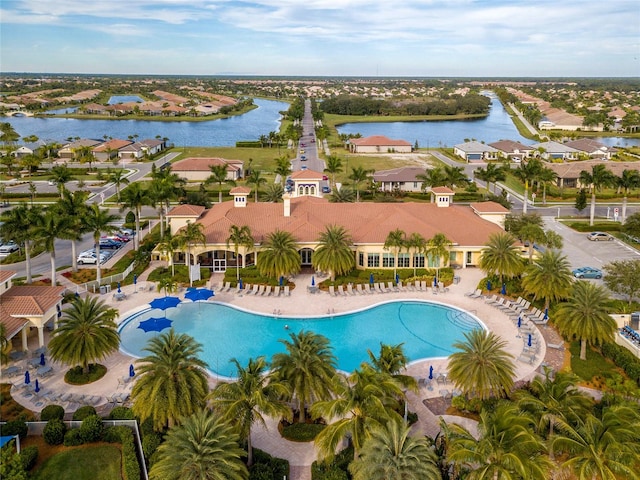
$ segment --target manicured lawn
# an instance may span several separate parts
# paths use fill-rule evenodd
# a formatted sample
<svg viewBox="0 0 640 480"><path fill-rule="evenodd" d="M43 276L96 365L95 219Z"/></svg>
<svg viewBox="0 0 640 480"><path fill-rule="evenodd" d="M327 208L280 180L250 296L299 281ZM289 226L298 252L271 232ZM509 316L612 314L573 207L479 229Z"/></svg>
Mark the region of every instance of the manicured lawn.
<svg viewBox="0 0 640 480"><path fill-rule="evenodd" d="M580 342L572 342L570 346L571 358L571 368L572 372L585 381L591 383L594 377L609 377L615 373L621 373L619 369L610 361L606 359L597 351L587 346L586 355L586 360L580 360Z"/></svg>
<svg viewBox="0 0 640 480"><path fill-rule="evenodd" d="M110 445L102 445L98 446L86 446L76 447L63 451L48 459L31 477L36 480L65 480L69 479L80 480L121 480L121 454L118 447Z"/></svg>

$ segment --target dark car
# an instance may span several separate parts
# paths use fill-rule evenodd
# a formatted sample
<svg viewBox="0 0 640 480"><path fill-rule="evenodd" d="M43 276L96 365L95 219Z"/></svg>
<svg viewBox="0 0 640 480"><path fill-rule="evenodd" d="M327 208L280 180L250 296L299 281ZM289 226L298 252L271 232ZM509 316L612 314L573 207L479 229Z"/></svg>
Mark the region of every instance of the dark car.
<svg viewBox="0 0 640 480"><path fill-rule="evenodd" d="M300 160L302 161L306 161L307 159L305 155L301 155Z"/></svg>
<svg viewBox="0 0 640 480"><path fill-rule="evenodd" d="M123 243L119 242L109 239L101 239L99 243L101 249L119 249L122 244Z"/></svg>
<svg viewBox="0 0 640 480"><path fill-rule="evenodd" d="M331 190L329 186L323 186L322 189L322 193L331 193Z"/></svg>

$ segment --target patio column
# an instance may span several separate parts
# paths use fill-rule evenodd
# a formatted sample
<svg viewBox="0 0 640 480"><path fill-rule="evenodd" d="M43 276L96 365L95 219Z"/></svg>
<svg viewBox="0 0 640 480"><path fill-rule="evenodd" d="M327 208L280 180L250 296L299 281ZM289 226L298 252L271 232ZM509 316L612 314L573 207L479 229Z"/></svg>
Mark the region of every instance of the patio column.
<svg viewBox="0 0 640 480"><path fill-rule="evenodd" d="M25 327L23 327L21 331L22 349L24 351L28 351L28 346L27 331L28 325L25 325Z"/></svg>
<svg viewBox="0 0 640 480"><path fill-rule="evenodd" d="M44 327L41 325L37 326L38 332L39 347L43 347L44 345Z"/></svg>

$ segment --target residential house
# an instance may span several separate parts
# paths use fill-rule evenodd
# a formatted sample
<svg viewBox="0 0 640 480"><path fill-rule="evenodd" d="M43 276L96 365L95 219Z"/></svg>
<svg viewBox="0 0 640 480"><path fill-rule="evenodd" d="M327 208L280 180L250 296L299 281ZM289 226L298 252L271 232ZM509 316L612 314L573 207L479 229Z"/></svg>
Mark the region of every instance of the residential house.
<svg viewBox="0 0 640 480"><path fill-rule="evenodd" d="M640 165L635 162L608 162L601 160L589 160L585 161L562 163L548 163L544 165L555 172L557 176L556 183L559 188L589 188L589 185L583 185L580 181L580 175L583 170L591 173L593 166L604 164L610 172L619 177L621 176L624 170L634 170L640 172Z"/></svg>
<svg viewBox="0 0 640 480"><path fill-rule="evenodd" d="M349 151L352 153L410 153L412 150L412 144L404 140L396 140L380 135L361 138L353 138L349 140L348 145Z"/></svg>
<svg viewBox="0 0 640 480"><path fill-rule="evenodd" d="M462 158L468 162L484 162L498 159L499 150L491 146L474 140L462 143L454 146L454 154Z"/></svg>
<svg viewBox="0 0 640 480"><path fill-rule="evenodd" d="M425 169L420 167L401 167L395 169L376 171L373 175L373 179L380 191L387 192L392 192L396 190L404 192L422 192L422 180L418 180L417 176L425 174Z"/></svg>
<svg viewBox="0 0 640 480"><path fill-rule="evenodd" d="M92 152L97 161L103 162L110 161L115 158L119 158L119 153L121 149L135 143L129 140L117 139L111 139L93 148Z"/></svg>
<svg viewBox="0 0 640 480"><path fill-rule="evenodd" d="M166 140L162 139L145 139L139 142L144 152L152 156L156 154L161 152L167 148Z"/></svg>
<svg viewBox="0 0 640 480"><path fill-rule="evenodd" d="M93 139L79 139L63 146L58 152L59 158L64 159L74 159L76 155L77 150L83 147L89 147L93 148L103 143L102 141Z"/></svg>
<svg viewBox="0 0 640 480"><path fill-rule="evenodd" d="M488 145L498 150L500 156L507 158L513 162L520 162L525 159L529 158L534 150L534 148L516 141L508 140L501 140L496 142L490 143Z"/></svg>
<svg viewBox="0 0 640 480"><path fill-rule="evenodd" d="M144 158L145 151L142 144L140 142L136 142L124 146L117 151L117 156L124 161L133 161L140 160Z"/></svg>
<svg viewBox="0 0 640 480"><path fill-rule="evenodd" d="M570 161L579 159L580 151L565 144L553 141L548 141L546 142L538 143L531 146L538 152L534 153L544 159L551 162L555 160Z"/></svg>
<svg viewBox="0 0 640 480"><path fill-rule="evenodd" d="M234 181L244 177L244 163L240 160L232 160L220 158L205 158L191 157L179 161L172 164L172 172L177 174L188 181L201 182L205 181L211 174L210 166L219 165L225 165L227 169L227 179Z"/></svg>
<svg viewBox="0 0 640 480"><path fill-rule="evenodd" d="M610 147L602 143L590 138L581 138L581 139L565 142L564 144L581 152L593 159L610 160L611 158L618 150L614 147Z"/></svg>

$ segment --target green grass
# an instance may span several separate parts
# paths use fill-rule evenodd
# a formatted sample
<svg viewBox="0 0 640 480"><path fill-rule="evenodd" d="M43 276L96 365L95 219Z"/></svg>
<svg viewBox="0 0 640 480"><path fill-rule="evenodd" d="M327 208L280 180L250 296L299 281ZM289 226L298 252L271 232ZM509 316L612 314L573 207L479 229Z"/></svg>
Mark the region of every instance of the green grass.
<svg viewBox="0 0 640 480"><path fill-rule="evenodd" d="M570 346L571 358L571 368L572 372L585 381L591 382L594 377L608 377L617 372L616 366L601 355L599 351L593 349L588 346L586 352L586 360L580 360L580 342L572 342Z"/></svg>
<svg viewBox="0 0 640 480"><path fill-rule="evenodd" d="M83 446L67 450L57 454L44 462L31 478L35 480L65 480L69 479L80 480L121 480L121 454L118 447L110 445L103 445L99 446Z"/></svg>
<svg viewBox="0 0 640 480"><path fill-rule="evenodd" d="M320 432L326 428L326 425L322 424L293 423L293 424L282 427L282 436L286 439L296 442L308 442L313 441Z"/></svg>

